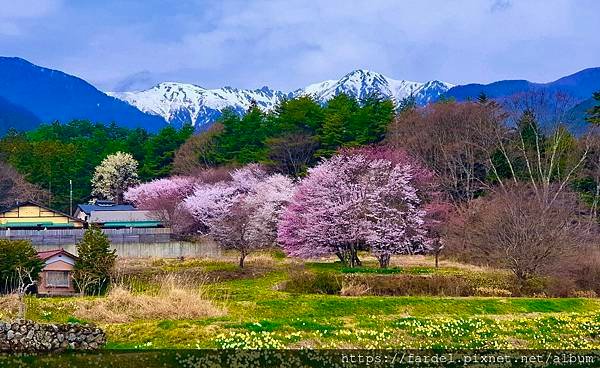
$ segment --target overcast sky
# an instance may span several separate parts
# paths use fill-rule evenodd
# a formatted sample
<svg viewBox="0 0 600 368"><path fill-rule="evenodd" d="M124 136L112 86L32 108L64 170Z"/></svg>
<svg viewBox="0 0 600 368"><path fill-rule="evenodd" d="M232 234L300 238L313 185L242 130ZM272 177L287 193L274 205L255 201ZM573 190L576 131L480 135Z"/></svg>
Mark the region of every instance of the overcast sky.
<svg viewBox="0 0 600 368"><path fill-rule="evenodd" d="M289 90L327 79L335 79L352 70L360 68L376 71L393 78L420 81L437 79L453 83L486 82L502 79L526 79L539 82L550 81L588 67L600 66L600 0L474 0L470 1L330 0L235 1L221 0L0 0L0 55L22 57L36 64L57 69L82 77L104 90L122 90L147 88L160 81L182 81L212 88L228 85L243 88L257 88L264 85L283 90Z"/></svg>

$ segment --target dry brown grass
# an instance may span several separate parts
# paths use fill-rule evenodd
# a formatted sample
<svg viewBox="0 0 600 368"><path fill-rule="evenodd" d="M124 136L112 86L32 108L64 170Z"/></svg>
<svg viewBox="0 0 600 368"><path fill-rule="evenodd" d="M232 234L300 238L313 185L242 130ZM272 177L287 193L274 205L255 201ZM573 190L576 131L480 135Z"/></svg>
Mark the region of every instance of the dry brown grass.
<svg viewBox="0 0 600 368"><path fill-rule="evenodd" d="M428 255L404 255L400 256L395 256L390 259L390 267L434 267L435 263L434 256ZM468 264L445 258L439 260L439 267L444 268L454 268L467 271L478 272L484 272L496 270L490 267Z"/></svg>
<svg viewBox="0 0 600 368"><path fill-rule="evenodd" d="M19 304L18 296L15 294L6 295L0 296L0 320L8 318L8 319L13 318L18 314Z"/></svg>
<svg viewBox="0 0 600 368"><path fill-rule="evenodd" d="M262 253L257 253L259 254L252 254L247 257L247 264L255 266L257 266L265 268L272 268L276 266L277 262L271 255Z"/></svg>
<svg viewBox="0 0 600 368"><path fill-rule="evenodd" d="M364 283L359 282L352 280L344 283L340 292L340 296L360 296L369 295L370 287Z"/></svg>
<svg viewBox="0 0 600 368"><path fill-rule="evenodd" d="M139 320L171 319L173 320L194 319L219 316L226 314L224 310L216 306L203 294L201 285L188 285L179 278L172 276L167 276L160 282L160 286L157 292L152 294L141 294L132 292L129 288L119 285L112 288L107 296L91 300L81 301L75 313L76 317L95 322L114 323L121 323Z"/></svg>

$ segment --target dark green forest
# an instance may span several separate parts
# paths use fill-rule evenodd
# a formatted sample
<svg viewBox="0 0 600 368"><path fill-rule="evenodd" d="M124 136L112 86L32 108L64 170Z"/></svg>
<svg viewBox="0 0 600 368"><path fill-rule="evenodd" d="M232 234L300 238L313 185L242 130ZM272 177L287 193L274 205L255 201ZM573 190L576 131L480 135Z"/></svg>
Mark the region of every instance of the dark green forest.
<svg viewBox="0 0 600 368"><path fill-rule="evenodd" d="M274 111L266 113L255 107L251 107L247 113L241 117L232 111L225 111L219 123L222 127L219 133L209 132L210 142L209 148L201 152L202 156L199 161L195 156L193 160L212 166L226 165L235 166L255 162L271 165L277 170L289 175L296 176L302 175L308 167L315 163L319 158L331 156L341 147L354 147L376 143L384 139L387 127L394 117L395 109L392 101L375 96L371 96L359 101L345 94L339 94L323 106L309 97L301 97L282 101ZM198 151L189 153L197 155ZM207 137L197 137L201 140Z"/></svg>
<svg viewBox="0 0 600 368"><path fill-rule="evenodd" d="M150 134L143 129L129 129L120 127L115 124L106 125L78 120L63 124L57 122L41 125L36 129L25 133L11 130L0 140L0 160L6 161L28 180L48 193L48 206L69 212L69 180L73 181L73 200L75 204L88 201L91 189L90 181L95 168L106 156L119 151L131 153L139 163L139 174L142 181L169 175L175 152L183 142L193 134L193 127L185 126L178 130L168 125L156 134Z"/></svg>

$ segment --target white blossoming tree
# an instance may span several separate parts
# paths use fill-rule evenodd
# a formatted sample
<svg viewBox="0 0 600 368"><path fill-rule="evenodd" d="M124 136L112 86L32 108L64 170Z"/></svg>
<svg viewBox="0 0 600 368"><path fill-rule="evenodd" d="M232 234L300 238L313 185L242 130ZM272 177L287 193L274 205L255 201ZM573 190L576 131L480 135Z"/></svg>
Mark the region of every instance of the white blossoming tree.
<svg viewBox="0 0 600 368"><path fill-rule="evenodd" d="M231 180L218 182L213 184L201 184L196 186L194 192L184 200L184 204L197 222L222 246L227 249L234 249L240 252L239 266L243 269L245 257L253 251L275 244L276 240L278 220L293 193L294 184L291 179L280 174L269 175L259 166L254 163L243 168L230 172Z"/></svg>
<svg viewBox="0 0 600 368"><path fill-rule="evenodd" d="M120 203L123 201L123 196L127 189L139 183L138 172L137 174L138 163L130 153L117 152L108 156L95 168L95 172L92 181L92 194L94 195Z"/></svg>

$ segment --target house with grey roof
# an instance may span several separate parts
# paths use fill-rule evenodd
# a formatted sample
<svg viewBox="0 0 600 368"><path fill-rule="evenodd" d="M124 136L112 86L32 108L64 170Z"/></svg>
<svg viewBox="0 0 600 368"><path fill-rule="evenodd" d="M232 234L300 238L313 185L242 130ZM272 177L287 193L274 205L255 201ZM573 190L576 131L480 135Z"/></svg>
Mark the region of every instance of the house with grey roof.
<svg viewBox="0 0 600 368"><path fill-rule="evenodd" d="M75 212L74 217L82 220L89 224L101 226L103 228L142 228L163 227L163 224L154 217L151 211L137 209L133 204L118 204L111 201L97 200L87 204L79 204Z"/></svg>

